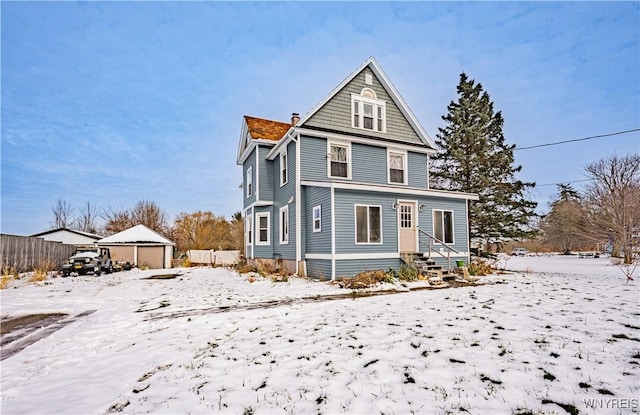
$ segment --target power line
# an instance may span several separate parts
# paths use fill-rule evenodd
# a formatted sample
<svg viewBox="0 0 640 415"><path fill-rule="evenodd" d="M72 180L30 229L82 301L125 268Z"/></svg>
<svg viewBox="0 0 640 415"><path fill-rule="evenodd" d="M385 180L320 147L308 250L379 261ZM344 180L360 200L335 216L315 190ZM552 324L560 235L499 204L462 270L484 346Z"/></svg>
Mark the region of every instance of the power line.
<svg viewBox="0 0 640 415"><path fill-rule="evenodd" d="M535 187L551 186L555 185L564 184L569 184L573 183L584 182L592 181L595 179L583 179L583 180L563 181L555 183L538 184L537 183Z"/></svg>
<svg viewBox="0 0 640 415"><path fill-rule="evenodd" d="M517 147L513 150L524 150L542 147L551 146L573 142L589 140L593 139L625 134L640 131L640 127L636 129L626 130L607 134L592 136L581 138L561 141L542 144L524 147Z"/></svg>

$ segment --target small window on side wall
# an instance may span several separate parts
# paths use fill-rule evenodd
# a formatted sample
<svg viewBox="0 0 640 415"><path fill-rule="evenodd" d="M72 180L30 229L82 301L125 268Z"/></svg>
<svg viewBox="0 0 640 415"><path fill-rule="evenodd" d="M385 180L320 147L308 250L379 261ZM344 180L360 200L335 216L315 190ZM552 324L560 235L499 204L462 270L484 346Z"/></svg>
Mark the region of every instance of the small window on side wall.
<svg viewBox="0 0 640 415"><path fill-rule="evenodd" d="M280 186L284 186L288 181L288 166L287 155L286 150L280 154Z"/></svg>
<svg viewBox="0 0 640 415"><path fill-rule="evenodd" d="M321 232L321 205L319 205L313 208L313 231L314 233L318 232Z"/></svg>
<svg viewBox="0 0 640 415"><path fill-rule="evenodd" d="M246 197L248 198L252 196L253 194L253 181L252 166L251 166L247 169L246 176Z"/></svg>

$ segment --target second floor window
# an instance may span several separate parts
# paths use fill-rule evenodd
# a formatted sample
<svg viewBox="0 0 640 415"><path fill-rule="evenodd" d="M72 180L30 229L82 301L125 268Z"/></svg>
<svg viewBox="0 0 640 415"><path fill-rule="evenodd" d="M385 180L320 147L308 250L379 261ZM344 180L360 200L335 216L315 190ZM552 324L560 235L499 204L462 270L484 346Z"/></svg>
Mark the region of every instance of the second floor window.
<svg viewBox="0 0 640 415"><path fill-rule="evenodd" d="M348 151L349 149L347 145L335 144L331 144L329 158L330 156L330 177L337 177L348 178Z"/></svg>
<svg viewBox="0 0 640 415"><path fill-rule="evenodd" d="M288 167L287 154L285 149L285 152L281 153L280 156L280 184L281 186L285 185L288 181Z"/></svg>
<svg viewBox="0 0 640 415"><path fill-rule="evenodd" d="M388 177L389 183L398 184L406 184L405 175L406 170L405 165L405 154L401 153L393 152L388 152Z"/></svg>
<svg viewBox="0 0 640 415"><path fill-rule="evenodd" d="M247 169L246 176L246 194L247 198L251 197L253 194L253 181L252 166L251 166Z"/></svg>

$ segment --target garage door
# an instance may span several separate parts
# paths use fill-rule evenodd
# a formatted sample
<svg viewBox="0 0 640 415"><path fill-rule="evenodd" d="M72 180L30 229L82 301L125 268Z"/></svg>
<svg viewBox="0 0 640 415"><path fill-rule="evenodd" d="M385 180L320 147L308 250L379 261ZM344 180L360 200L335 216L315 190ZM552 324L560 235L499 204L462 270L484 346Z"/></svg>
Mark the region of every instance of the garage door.
<svg viewBox="0 0 640 415"><path fill-rule="evenodd" d="M120 263L124 263L128 262L131 264L135 264L134 257L134 246L105 246L111 250L110 251L112 261L116 261Z"/></svg>
<svg viewBox="0 0 640 415"><path fill-rule="evenodd" d="M141 267L145 265L152 269L157 269L164 268L164 246L144 247L138 246L138 266Z"/></svg>

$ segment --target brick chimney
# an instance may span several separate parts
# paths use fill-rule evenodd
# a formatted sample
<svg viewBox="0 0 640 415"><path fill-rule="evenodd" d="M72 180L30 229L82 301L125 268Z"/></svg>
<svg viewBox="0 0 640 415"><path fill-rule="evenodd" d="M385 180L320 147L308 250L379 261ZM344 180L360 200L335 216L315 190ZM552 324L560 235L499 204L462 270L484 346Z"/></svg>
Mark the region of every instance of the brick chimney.
<svg viewBox="0 0 640 415"><path fill-rule="evenodd" d="M291 118L291 125L294 126L297 124L300 119L300 117L299 113L297 113L293 112Z"/></svg>

